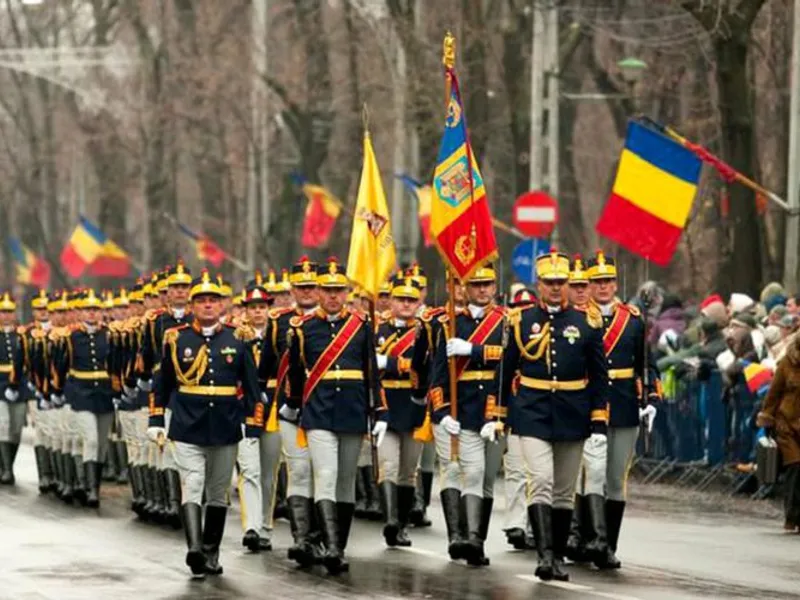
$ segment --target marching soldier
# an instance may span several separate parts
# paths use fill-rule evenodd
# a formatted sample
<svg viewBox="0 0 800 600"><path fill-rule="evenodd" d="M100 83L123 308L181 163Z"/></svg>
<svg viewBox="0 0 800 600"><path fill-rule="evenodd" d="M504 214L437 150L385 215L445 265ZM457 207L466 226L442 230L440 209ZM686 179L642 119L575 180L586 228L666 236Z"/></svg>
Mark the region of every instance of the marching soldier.
<svg viewBox="0 0 800 600"><path fill-rule="evenodd" d="M292 318L289 347L289 377L291 390L302 390L302 413L300 424L307 437L314 478L316 504L326 543L325 566L332 575L350 569L344 557L355 507L355 478L362 438L368 430L368 418L372 402L379 402L379 389L372 324L363 313L345 309L348 282L344 269L332 257L317 277L320 293L320 309L313 314ZM296 398L289 397L289 411L301 408Z"/></svg>
<svg viewBox="0 0 800 600"><path fill-rule="evenodd" d="M608 552L605 510L604 488L606 472L606 448L587 441L584 445L582 465L577 477L575 500L569 536L566 547L566 557L575 562L593 561L600 568L615 568L613 564L608 562ZM576 255L571 266L568 283L568 297L571 305L579 311L586 312L592 304L592 311L599 310L592 303L589 292L589 271L585 268L581 255Z"/></svg>
<svg viewBox="0 0 800 600"><path fill-rule="evenodd" d="M568 574L562 570L562 559L571 520L575 482L581 460L583 441L588 437L598 445L605 443L607 424L608 379L602 348L602 319L597 311L580 312L568 306L563 287L569 276L569 257L554 250L536 259L540 303L512 313L510 339L497 372L493 388L500 391L498 404L508 407L509 446L518 445L514 451L521 453L531 476L529 516L534 531L539 561L535 574L543 580L568 580ZM512 379L520 386L512 398ZM513 376L519 370L519 379Z"/></svg>
<svg viewBox="0 0 800 600"><path fill-rule="evenodd" d="M85 485L86 505L92 508L100 507L100 486L103 462L108 448L109 434L114 416L112 381L112 334L102 321L103 301L95 295L94 290L89 289L84 298L80 301L81 323L75 327L66 338L66 352L60 353L56 367L59 381L66 382L63 389L73 410L73 425L77 430L81 464L76 464L76 470L82 467Z"/></svg>
<svg viewBox="0 0 800 600"><path fill-rule="evenodd" d="M55 488L52 454L53 430L52 415L49 410L49 403L45 397L46 389L44 385L47 375L41 357L47 341L47 336L52 327L48 307L51 301L43 288L31 302L33 321L29 326L24 328L21 340L23 347L23 366L28 388L32 395L32 412L35 418L34 422L35 436L34 449L39 485L39 492L44 495Z"/></svg>
<svg viewBox="0 0 800 600"><path fill-rule="evenodd" d="M433 384L430 391L435 425L434 431L441 476L441 497L449 540L448 551L452 559L466 559L470 565L487 565L483 547L491 515L494 482L503 452L496 443L495 405L487 400L496 367L501 357L505 309L493 304L496 288L496 277L494 269L487 267L477 270L466 282L467 307L456 313L455 337L449 339L440 334L434 358ZM450 398L448 360L451 356L456 360L457 398ZM452 455L451 444L455 437L458 441L457 459ZM487 457L491 465L487 470ZM439 317L443 323L447 317Z"/></svg>
<svg viewBox="0 0 800 600"><path fill-rule="evenodd" d="M176 462L184 492L182 510L188 550L185 560L195 578L223 573L218 561L227 511L227 499L243 423L248 437L259 435L263 426L263 406L252 352L249 345L236 337L233 329L221 324L223 294L219 286L204 270L202 276L192 282L189 295L192 307L193 323L174 327L165 332L159 389L151 398L148 437L161 445L168 439L174 444ZM173 414L168 426L165 421L165 409L168 401ZM204 492L206 500L205 520L201 515ZM243 392L240 399L238 385Z"/></svg>
<svg viewBox="0 0 800 600"><path fill-rule="evenodd" d="M414 263L406 270L406 274L412 278L420 288L420 302L417 312L420 328L418 338L414 346L414 354L412 360L412 369L418 379L415 397L420 398L425 397L430 386L430 374L432 365L433 353L441 326L437 318L445 313L445 307L426 307L427 289L427 278L423 270L418 264ZM430 504L436 454L435 446L431 434L428 440L423 442L416 482L415 501L409 517L410 523L417 527L427 527L432 524L427 515L427 508ZM456 290L456 305L463 304L463 288L457 283ZM427 406L428 421L430 421L430 406Z"/></svg>
<svg viewBox="0 0 800 600"><path fill-rule="evenodd" d="M527 514L527 491L529 487L529 477L518 444L508 444L508 435L506 441L507 450L503 457L504 479L506 500L505 523L504 530L507 542L517 550L536 549L534 543ZM509 307L519 309L535 304L536 299L533 293L524 287L512 292L512 298Z"/></svg>
<svg viewBox="0 0 800 600"><path fill-rule="evenodd" d="M56 494L61 500L68 504L73 501L74 487L74 465L72 457L72 440L70 431L71 409L66 403L61 391L62 382L59 381L56 366L60 359L60 354L65 351L65 341L74 318L73 302L68 291L63 291L59 299L54 301L53 327L48 335L46 349L41 359L44 363L42 369L47 378L43 385L43 392L49 403L55 438L54 443L56 458L56 465L55 469L58 479Z"/></svg>
<svg viewBox="0 0 800 600"><path fill-rule="evenodd" d="M381 479L379 483L386 515L383 535L388 546L412 546L406 530L415 494L416 470L422 448L421 443L414 439L414 431L422 425L425 417L426 397L416 398L412 395L411 360L416 333L415 312L420 299L420 286L410 277L406 277L401 273L393 282L391 289L391 317L377 327L377 365L381 373L381 382L387 403L377 408L378 420L373 431L377 441Z"/></svg>
<svg viewBox="0 0 800 600"><path fill-rule="evenodd" d="M318 305L317 264L303 256L292 268L288 278L295 307L279 306L269 310L269 335L265 336L259 368L260 379L267 381L266 389L270 407L267 423L272 423L277 417L287 468L287 498L288 512L294 543L288 550L288 558L295 561L302 567L311 566L316 561L314 549L319 547L318 540L320 536L316 526L313 484L308 446L298 443L298 426L300 412L290 406L300 406L302 402L302 389L292 389L289 385L289 355L287 345L292 319L301 319L316 312Z"/></svg>
<svg viewBox="0 0 800 600"><path fill-rule="evenodd" d="M277 424L277 415L271 412L259 437L245 438L240 443L238 453L239 481L239 492L244 533L243 545L253 552L272 550L273 512L277 479L281 458L281 439ZM248 284L244 296L245 320L237 328L237 335L249 343L255 364L259 365L263 345L269 333L269 296L262 284L261 274L257 272L255 280ZM263 388L268 381L259 381Z"/></svg>
<svg viewBox="0 0 800 600"><path fill-rule="evenodd" d="M595 536L605 548L598 549L597 556L592 558L598 567L614 569L622 565L615 555L626 501L627 477L634 454L641 419L655 418L654 403L660 399L660 383L655 365L645 359L645 321L637 307L622 303L617 297L617 272L614 260L606 257L601 250L588 264L591 298L602 314L603 333L603 348L608 371L608 396L610 417L606 450L605 488L606 496L604 511L598 485L593 493L587 492L588 509Z"/></svg>
<svg viewBox="0 0 800 600"><path fill-rule="evenodd" d="M145 314L146 323L142 349L141 372L139 378L142 389L158 394L161 387L158 382L160 368L163 363L162 359L163 337L166 330L191 322L191 313L188 306L192 277L190 271L180 259L174 268L168 268L164 277L159 278L156 289L165 291L165 307ZM180 528L180 501L181 489L172 445L166 444L158 448L151 447L153 463L149 471L151 483L153 502L148 512L160 521L165 521L175 528ZM166 408L165 418L168 429L171 416L171 406L168 398L158 399Z"/></svg>
<svg viewBox="0 0 800 600"><path fill-rule="evenodd" d="M20 380L23 375L23 341L24 335L16 326L16 304L7 291L0 300L0 388L4 392L0 398L0 485L12 485L16 483L13 468L19 446L27 408L26 403L21 397L19 388Z"/></svg>

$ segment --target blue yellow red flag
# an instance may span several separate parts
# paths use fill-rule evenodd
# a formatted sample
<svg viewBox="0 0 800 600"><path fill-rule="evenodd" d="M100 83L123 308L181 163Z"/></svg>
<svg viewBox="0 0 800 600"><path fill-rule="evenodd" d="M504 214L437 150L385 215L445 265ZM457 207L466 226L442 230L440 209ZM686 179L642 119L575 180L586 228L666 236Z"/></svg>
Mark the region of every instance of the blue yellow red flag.
<svg viewBox="0 0 800 600"><path fill-rule="evenodd" d="M444 261L453 272L463 281L469 278L476 270L497 257L497 246L484 182L470 145L465 114L455 71L447 68L446 75L451 79L450 93L444 130L433 180L430 215L430 230L432 239Z"/></svg>

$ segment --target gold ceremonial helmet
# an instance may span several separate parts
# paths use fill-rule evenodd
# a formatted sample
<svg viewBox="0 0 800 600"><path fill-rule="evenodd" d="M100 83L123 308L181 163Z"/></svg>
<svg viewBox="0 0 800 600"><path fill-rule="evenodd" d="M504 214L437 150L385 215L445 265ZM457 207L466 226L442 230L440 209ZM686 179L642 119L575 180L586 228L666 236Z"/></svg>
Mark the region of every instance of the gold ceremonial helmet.
<svg viewBox="0 0 800 600"><path fill-rule="evenodd" d="M119 294L113 298L113 307L125 307L129 306L130 302L130 298L128 292L124 287L120 287Z"/></svg>
<svg viewBox="0 0 800 600"><path fill-rule="evenodd" d="M223 297L228 298L233 297L233 291L231 285L223 278L222 274L217 274L217 282L219 286L220 291Z"/></svg>
<svg viewBox="0 0 800 600"><path fill-rule="evenodd" d="M48 307L49 299L46 290L40 289L37 295L32 299L31 304L32 309L47 309Z"/></svg>
<svg viewBox="0 0 800 600"><path fill-rule="evenodd" d="M12 312L16 310L16 305L11 297L10 293L6 291L2 294L2 299L0 299L0 311L5 312Z"/></svg>
<svg viewBox="0 0 800 600"><path fill-rule="evenodd" d="M78 308L86 309L105 308L105 303L101 298L97 296L93 288L89 288L86 292L85 296L80 300L76 303Z"/></svg>
<svg viewBox="0 0 800 600"><path fill-rule="evenodd" d="M202 295L213 295L222 297L223 294L218 283L212 279L207 269L203 269L200 277L196 279L192 282L192 286L190 290L190 300L192 300L196 297Z"/></svg>
<svg viewBox="0 0 800 600"><path fill-rule="evenodd" d="M590 280L607 279L615 279L617 276L617 271L614 259L606 257L602 250L597 250L595 257L589 260L588 267L588 275Z"/></svg>
<svg viewBox="0 0 800 600"><path fill-rule="evenodd" d="M569 258L566 254L559 252L553 247L549 253L540 255L536 259L536 269L537 277L542 280L568 280L570 272L570 263Z"/></svg>
<svg viewBox="0 0 800 600"><path fill-rule="evenodd" d="M166 286L177 285L191 285L192 281L192 276L190 270L185 265L182 259L178 259L176 267L169 271L166 281Z"/></svg>
<svg viewBox="0 0 800 600"><path fill-rule="evenodd" d="M292 266L291 273L289 280L292 286L317 286L318 268L317 264L311 261L304 255L296 264Z"/></svg>
<svg viewBox="0 0 800 600"><path fill-rule="evenodd" d="M572 263L569 275L569 284L581 284L590 282L588 272L584 267L584 263L580 254L576 254Z"/></svg>
<svg viewBox="0 0 800 600"><path fill-rule="evenodd" d="M317 282L321 287L330 288L340 288L347 287L349 283L344 270L335 257L330 257L326 265L317 276Z"/></svg>
<svg viewBox="0 0 800 600"><path fill-rule="evenodd" d="M496 281L496 272L492 266L485 266L476 270L472 275L465 283L469 284L472 283L491 283Z"/></svg>
<svg viewBox="0 0 800 600"><path fill-rule="evenodd" d="M417 280L410 276L398 276L393 280L392 285L391 294L393 298L410 298L418 301L421 297L421 286Z"/></svg>

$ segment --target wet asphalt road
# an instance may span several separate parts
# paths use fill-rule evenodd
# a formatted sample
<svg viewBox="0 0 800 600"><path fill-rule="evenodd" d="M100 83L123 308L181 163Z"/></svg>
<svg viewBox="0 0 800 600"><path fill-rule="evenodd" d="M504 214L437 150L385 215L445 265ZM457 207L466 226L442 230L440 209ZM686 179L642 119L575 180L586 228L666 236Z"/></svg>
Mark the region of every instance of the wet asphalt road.
<svg viewBox="0 0 800 600"><path fill-rule="evenodd" d="M666 513L641 503L627 514L620 544L623 570L609 574L571 565L569 583L539 582L533 577L535 553L516 552L506 545L502 531L502 500L486 547L493 565L480 570L448 561L438 502L431 509L433 528L410 531L415 545L410 549L385 549L378 524L356 521L349 546L351 573L332 579L322 571L300 572L284 556L291 539L287 522L277 522L273 552L253 556L242 549L237 507L230 511L221 559L226 574L200 582L191 581L183 562L185 547L183 535L137 521L127 509L128 493L123 487L106 485L100 511L64 506L58 499L38 496L31 446L22 446L17 467L18 483L16 489L0 488L0 600L65 600L93 598L151 600L172 599L219 600L231 598L309 598L478 600L605 598L615 600L698 598L800 598L800 535L784 535L775 520L682 510Z"/></svg>

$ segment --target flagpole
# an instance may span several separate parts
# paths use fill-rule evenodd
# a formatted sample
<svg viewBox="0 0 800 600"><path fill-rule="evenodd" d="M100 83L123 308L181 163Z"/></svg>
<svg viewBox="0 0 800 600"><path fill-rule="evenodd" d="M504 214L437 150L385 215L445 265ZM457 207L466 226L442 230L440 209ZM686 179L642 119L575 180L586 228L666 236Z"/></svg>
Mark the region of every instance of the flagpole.
<svg viewBox="0 0 800 600"><path fill-rule="evenodd" d="M659 131L673 139L686 148L691 151L704 161L710 164L720 171L720 167L724 168L725 170L733 180L749 188L758 194L761 194L791 215L797 213L797 209L792 209L788 203L776 194L767 189L744 175L717 157L701 146L695 144L684 137L672 128L646 116L642 116L641 119L654 127ZM703 155L698 154L697 149L703 150Z"/></svg>
<svg viewBox="0 0 800 600"><path fill-rule="evenodd" d="M446 118L449 108L452 89L452 73L455 66L456 48L456 39L449 30L445 36L443 44L443 64L445 68L445 96ZM448 339L456 337L455 290L455 276L448 264L447 271L447 286L448 290L447 311L447 329ZM448 370L450 405L450 415L455 421L458 417L457 402L456 358L452 355L448 360ZM459 436L450 434L450 461L457 461L459 454Z"/></svg>

